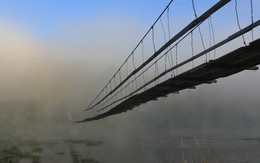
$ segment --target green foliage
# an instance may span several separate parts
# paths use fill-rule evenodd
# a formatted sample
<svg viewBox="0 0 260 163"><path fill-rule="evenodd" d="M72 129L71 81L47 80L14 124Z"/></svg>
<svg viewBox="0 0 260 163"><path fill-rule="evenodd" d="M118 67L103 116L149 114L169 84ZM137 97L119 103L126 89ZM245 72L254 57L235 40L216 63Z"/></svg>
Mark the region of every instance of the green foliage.
<svg viewBox="0 0 260 163"><path fill-rule="evenodd" d="M33 163L40 163L42 156L39 154L27 152L22 152L18 146L12 146L9 148L3 149L0 153L0 163L19 163L21 159L25 158L32 159L33 161ZM40 148L39 148L34 148L37 149L39 152Z"/></svg>
<svg viewBox="0 0 260 163"><path fill-rule="evenodd" d="M25 152L25 153L21 151L19 147L15 146L11 146L10 148L5 149L0 152L0 163L19 163L20 159L25 158L30 158L31 156L31 154L27 152Z"/></svg>
<svg viewBox="0 0 260 163"><path fill-rule="evenodd" d="M31 159L32 157L33 163L40 163L41 159L42 159L42 155L38 154L34 154L36 153L32 154Z"/></svg>

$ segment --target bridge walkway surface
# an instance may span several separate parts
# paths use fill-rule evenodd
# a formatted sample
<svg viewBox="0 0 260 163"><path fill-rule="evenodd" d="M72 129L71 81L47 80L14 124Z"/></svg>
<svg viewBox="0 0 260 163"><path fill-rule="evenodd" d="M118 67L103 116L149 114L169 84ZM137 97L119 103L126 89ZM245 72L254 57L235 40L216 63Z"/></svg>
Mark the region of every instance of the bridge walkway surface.
<svg viewBox="0 0 260 163"><path fill-rule="evenodd" d="M160 97L165 97L169 94L173 93L177 93L182 90L187 89L193 88L201 84L206 84L215 83L217 78L223 78L240 72L244 70L256 70L259 68L255 66L260 65L260 39L251 42L248 46L241 47L215 60L209 61L178 75L167 80L153 87L142 92L143 93L136 94L125 100L113 108L106 112L90 118L87 118L77 122L83 122L101 119L111 115L113 115L128 111L133 109L133 108L150 101L156 100Z"/></svg>

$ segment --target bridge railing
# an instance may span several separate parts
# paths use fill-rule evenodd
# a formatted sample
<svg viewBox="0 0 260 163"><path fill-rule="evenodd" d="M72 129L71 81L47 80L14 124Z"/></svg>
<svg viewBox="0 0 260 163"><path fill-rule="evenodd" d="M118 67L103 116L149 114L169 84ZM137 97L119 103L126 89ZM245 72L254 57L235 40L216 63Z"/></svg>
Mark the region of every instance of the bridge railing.
<svg viewBox="0 0 260 163"><path fill-rule="evenodd" d="M229 33L220 41L217 40L216 32L213 23L212 17L216 15L217 11L229 3L232 0L221 0L198 17L194 1L192 0L191 12L195 19L182 28L181 30L173 35L172 28L171 17L171 8L174 4L172 0L169 3L144 36L120 67L96 97L77 118L84 117L93 117L106 112L133 95L140 93L146 90L195 66L213 59L219 56L216 51L217 47L220 52L221 50L221 46L240 36L242 37L242 43L246 44L244 34L251 30L252 38L253 40L253 29L259 25L259 20L255 21L252 19L248 22L248 26L242 29L239 23L239 18L237 8L237 0L233 0L234 4L235 20L238 25L238 32L233 32ZM249 10L251 13L251 19L253 16L253 7ZM247 0L252 5L252 0Z"/></svg>

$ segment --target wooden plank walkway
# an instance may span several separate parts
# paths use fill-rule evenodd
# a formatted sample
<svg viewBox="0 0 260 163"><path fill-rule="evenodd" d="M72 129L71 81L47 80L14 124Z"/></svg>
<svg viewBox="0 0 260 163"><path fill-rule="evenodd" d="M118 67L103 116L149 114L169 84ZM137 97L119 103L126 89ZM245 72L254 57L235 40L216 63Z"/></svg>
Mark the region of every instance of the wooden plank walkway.
<svg viewBox="0 0 260 163"><path fill-rule="evenodd" d="M108 111L102 114L100 114L94 117L84 119L76 122L84 122L89 121L96 120L120 113L125 112L132 109L137 106L150 101L155 100L160 97L165 97L169 94L174 93L189 88L193 88L198 85L206 83L214 83L219 78L223 78L235 74L244 70L257 70L258 68L254 66L260 65L260 39L251 42L248 46L241 47L215 60L200 65L185 72L167 80L141 93L133 95L133 96L127 99Z"/></svg>

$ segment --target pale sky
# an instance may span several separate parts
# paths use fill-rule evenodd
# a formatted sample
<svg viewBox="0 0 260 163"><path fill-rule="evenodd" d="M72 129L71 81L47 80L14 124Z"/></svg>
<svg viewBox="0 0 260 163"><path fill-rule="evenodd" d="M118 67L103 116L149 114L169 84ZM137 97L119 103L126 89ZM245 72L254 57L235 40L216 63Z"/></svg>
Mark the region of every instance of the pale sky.
<svg viewBox="0 0 260 163"><path fill-rule="evenodd" d="M54 35L66 24L71 21L81 21L88 22L99 17L116 15L127 20L128 19L132 19L143 23L149 27L158 16L165 6L168 4L169 0L130 0L126 1L118 0L101 0L97 1L93 0L43 0L0 0L0 21L16 24L18 26L23 26L39 39L50 39ZM178 6L174 9L174 13L181 15L186 15L192 12L190 9L191 5L191 1L186 0L182 2L178 0L175 0L172 6ZM218 1L216 0L206 1L194 0L199 14L204 11ZM249 6L249 0L238 0L239 4L239 7L248 8ZM256 0L253 0L254 6L255 17L259 16L259 9L256 9L260 2ZM227 16L228 15L233 12L228 13L225 11Z"/></svg>

